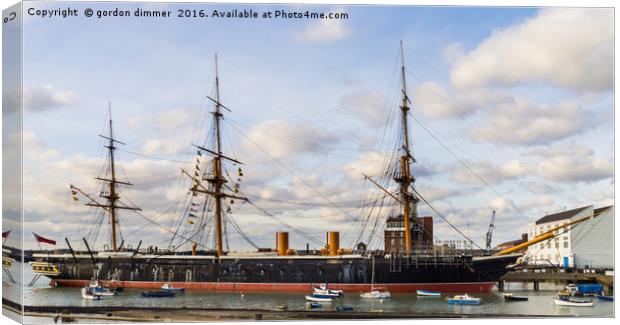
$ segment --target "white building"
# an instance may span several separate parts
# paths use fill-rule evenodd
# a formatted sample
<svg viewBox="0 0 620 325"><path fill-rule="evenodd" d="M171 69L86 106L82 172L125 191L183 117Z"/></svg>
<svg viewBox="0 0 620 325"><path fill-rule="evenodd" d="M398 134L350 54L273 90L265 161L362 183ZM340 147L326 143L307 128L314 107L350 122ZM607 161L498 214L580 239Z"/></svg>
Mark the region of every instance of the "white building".
<svg viewBox="0 0 620 325"><path fill-rule="evenodd" d="M561 228L555 231L556 237L536 244L529 247L526 256L529 264L552 265L564 267L613 269L614 247L614 230L613 223L614 207L610 206L596 209L592 205L571 210L545 216L534 223L528 225L528 237L533 238L554 228L584 217L595 215L594 218L578 224Z"/></svg>

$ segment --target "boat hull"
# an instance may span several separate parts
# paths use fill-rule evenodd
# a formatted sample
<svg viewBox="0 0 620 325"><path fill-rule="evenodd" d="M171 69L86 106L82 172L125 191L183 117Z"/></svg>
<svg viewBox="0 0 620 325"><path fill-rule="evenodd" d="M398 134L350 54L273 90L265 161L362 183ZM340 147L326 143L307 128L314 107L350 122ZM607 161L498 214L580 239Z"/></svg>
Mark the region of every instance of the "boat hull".
<svg viewBox="0 0 620 325"><path fill-rule="evenodd" d="M183 285L188 290L215 291L269 292L309 292L315 283L244 283L222 282L181 282L177 283L173 282L176 285ZM391 292L414 292L420 288L427 288L431 287L435 290L439 290L443 292L490 292L496 283L492 282L477 282L475 283L422 283L418 284L398 283L376 283L375 286L379 286L387 288ZM136 281L115 281L114 283L129 289L158 289L162 286L160 282ZM371 290L371 284L348 284L330 283L330 287L348 292L366 292ZM56 279L51 281L52 286L75 287L81 287L88 283L88 280L63 279ZM106 280L101 282L105 284Z"/></svg>
<svg viewBox="0 0 620 325"><path fill-rule="evenodd" d="M448 301L448 304L459 305L480 305L482 301L478 300L454 300L450 299L446 301Z"/></svg>
<svg viewBox="0 0 620 325"><path fill-rule="evenodd" d="M560 306L580 307L593 307L595 302L591 301L583 302L567 301L559 299L554 299L554 301L555 305Z"/></svg>

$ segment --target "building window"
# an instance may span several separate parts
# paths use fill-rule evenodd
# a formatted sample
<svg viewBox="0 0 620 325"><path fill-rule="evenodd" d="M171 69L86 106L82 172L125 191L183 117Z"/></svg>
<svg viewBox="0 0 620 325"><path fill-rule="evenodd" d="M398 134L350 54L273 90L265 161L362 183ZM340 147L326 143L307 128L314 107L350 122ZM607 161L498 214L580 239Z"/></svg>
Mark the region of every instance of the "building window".
<svg viewBox="0 0 620 325"><path fill-rule="evenodd" d="M564 248L568 248L568 243L566 240L564 243Z"/></svg>
<svg viewBox="0 0 620 325"><path fill-rule="evenodd" d="M559 248L559 242L556 241L555 246L557 248Z"/></svg>

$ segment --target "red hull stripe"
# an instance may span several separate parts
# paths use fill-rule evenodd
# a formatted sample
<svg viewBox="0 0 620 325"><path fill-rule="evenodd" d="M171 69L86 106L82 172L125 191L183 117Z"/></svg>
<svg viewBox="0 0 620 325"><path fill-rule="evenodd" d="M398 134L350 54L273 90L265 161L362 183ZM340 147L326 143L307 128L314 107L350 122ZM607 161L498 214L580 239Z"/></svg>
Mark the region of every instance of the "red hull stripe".
<svg viewBox="0 0 620 325"><path fill-rule="evenodd" d="M181 287L191 290L218 291L272 292L277 291L282 292L308 292L312 290L313 283L245 283L223 282L172 282L173 287ZM414 283L416 284L405 283L375 284L375 287L382 287L386 288L391 292L414 292L417 290L426 290L444 292L490 292L494 285L494 282L471 282L467 283ZM164 282L138 281L117 281L110 284L113 286L121 286L125 288L146 289L159 289ZM339 289L349 292L363 292L370 291L371 284L349 284L329 283L330 289ZM75 287L85 286L90 281L84 280L57 279L52 281L52 285ZM103 286L111 283L106 281L102 281Z"/></svg>

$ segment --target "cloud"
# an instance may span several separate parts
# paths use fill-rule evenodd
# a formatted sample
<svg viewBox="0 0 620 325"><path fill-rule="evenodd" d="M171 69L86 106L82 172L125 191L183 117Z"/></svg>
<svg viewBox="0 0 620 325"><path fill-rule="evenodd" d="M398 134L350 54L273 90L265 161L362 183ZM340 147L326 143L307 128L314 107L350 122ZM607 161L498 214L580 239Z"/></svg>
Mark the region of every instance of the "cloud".
<svg viewBox="0 0 620 325"><path fill-rule="evenodd" d="M42 85L44 86L25 87L23 92L24 108L26 110L34 112L50 110L73 104L77 102L77 95L72 91L59 89L51 85Z"/></svg>
<svg viewBox="0 0 620 325"><path fill-rule="evenodd" d="M269 120L254 125L246 134L243 145L250 150L256 151L256 144L276 158L285 157L291 158L297 155L309 153L320 153L327 154L330 150L330 145L334 144L339 140L336 136L324 130L320 130L306 124L276 120Z"/></svg>
<svg viewBox="0 0 620 325"><path fill-rule="evenodd" d="M464 193L471 193L470 191L463 189L457 189L453 187L439 187L426 185L421 189L416 190L428 201L434 206L436 201L439 201L443 199L448 198L454 197L460 195ZM425 204L423 202L419 204Z"/></svg>
<svg viewBox="0 0 620 325"><path fill-rule="evenodd" d="M614 32L613 9L605 8L550 8L541 10L535 17L504 29L496 31L476 48L457 58L451 77L452 84L458 88L473 88L491 85L514 86L527 82L544 82L579 92L610 91L613 83L613 56Z"/></svg>
<svg viewBox="0 0 620 325"><path fill-rule="evenodd" d="M471 133L472 139L480 141L487 141L493 138L497 138L505 143L530 145L535 144L543 144L575 135L585 131L595 123L590 114L575 102L564 102L554 107L544 104L536 105L522 99L515 99L514 101L498 105L490 111L486 129L476 129ZM488 130L494 130L489 134Z"/></svg>
<svg viewBox="0 0 620 325"><path fill-rule="evenodd" d="M470 185L479 185L483 182L480 179L492 184L502 182L506 180L515 179L527 176L533 167L531 167L517 160L512 160L501 166L496 166L489 163L469 163L467 168L459 166L452 169L451 178L458 183Z"/></svg>
<svg viewBox="0 0 620 325"><path fill-rule="evenodd" d="M443 119L459 117L463 118L473 113L476 107L471 101L467 100L460 96L452 94L448 94L441 86L433 82L426 82L414 88L413 93L413 109L420 112L427 118L439 119Z"/></svg>
<svg viewBox="0 0 620 325"><path fill-rule="evenodd" d="M382 175L385 171L383 168L388 161L386 160L388 156L382 153L374 151L368 151L362 153L358 156L357 160L344 166L343 171L348 175L350 179L354 180L358 180L362 179L364 174L373 177L373 176Z"/></svg>
<svg viewBox="0 0 620 325"><path fill-rule="evenodd" d="M181 153L189 147L187 137L179 137L181 136L171 139L172 138L147 139L141 149L143 154L150 155L176 155Z"/></svg>
<svg viewBox="0 0 620 325"><path fill-rule="evenodd" d="M342 39L350 35L351 31L345 25L343 20L333 19L323 19L307 24L306 26L300 33L294 36L294 39L300 42L309 43L318 43L331 42Z"/></svg>
<svg viewBox="0 0 620 325"><path fill-rule="evenodd" d="M370 125L370 126L377 127L384 125L386 117L385 114L385 97L381 94L367 90L361 90L343 97L340 101L340 105L344 110L349 112L354 116L361 119Z"/></svg>
<svg viewBox="0 0 620 325"><path fill-rule="evenodd" d="M613 176L614 167L613 160L595 157L593 150L583 147L572 145L568 145L562 152L562 147L556 147L549 150L551 154L545 159L538 164L537 170L543 177L549 180L559 182L582 182L589 183L608 178ZM545 149L539 149L538 152L543 151Z"/></svg>

